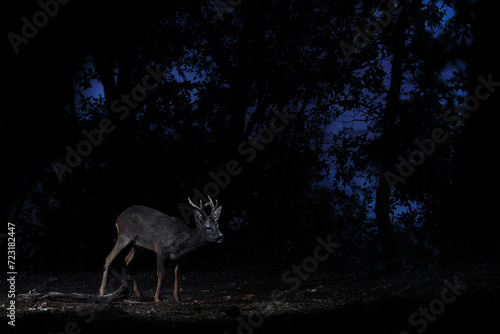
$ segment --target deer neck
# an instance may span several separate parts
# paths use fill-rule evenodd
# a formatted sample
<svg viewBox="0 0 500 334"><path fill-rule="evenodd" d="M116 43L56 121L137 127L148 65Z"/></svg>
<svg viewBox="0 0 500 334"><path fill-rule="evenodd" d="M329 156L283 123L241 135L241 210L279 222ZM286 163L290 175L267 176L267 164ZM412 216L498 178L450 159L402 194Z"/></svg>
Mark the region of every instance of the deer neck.
<svg viewBox="0 0 500 334"><path fill-rule="evenodd" d="M196 227L185 232L185 241L175 254L175 258L179 258L186 254L191 252L195 250L206 243L207 243L206 235L198 228Z"/></svg>
<svg viewBox="0 0 500 334"><path fill-rule="evenodd" d="M188 231L190 240L190 243L192 243L192 250L193 250L207 243L207 238L205 234L197 227L194 228Z"/></svg>

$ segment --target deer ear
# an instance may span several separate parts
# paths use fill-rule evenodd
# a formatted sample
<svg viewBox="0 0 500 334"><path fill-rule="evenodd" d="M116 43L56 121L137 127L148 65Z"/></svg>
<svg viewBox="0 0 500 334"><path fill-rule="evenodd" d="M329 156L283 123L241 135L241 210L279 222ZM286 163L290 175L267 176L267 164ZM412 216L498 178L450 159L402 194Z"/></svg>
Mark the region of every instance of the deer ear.
<svg viewBox="0 0 500 334"><path fill-rule="evenodd" d="M222 206L219 206L213 213L212 215L213 219L217 221L219 219L221 210L222 208Z"/></svg>
<svg viewBox="0 0 500 334"><path fill-rule="evenodd" d="M202 212L198 209L194 209L194 214L195 220L197 225L199 225L203 224L204 221Z"/></svg>

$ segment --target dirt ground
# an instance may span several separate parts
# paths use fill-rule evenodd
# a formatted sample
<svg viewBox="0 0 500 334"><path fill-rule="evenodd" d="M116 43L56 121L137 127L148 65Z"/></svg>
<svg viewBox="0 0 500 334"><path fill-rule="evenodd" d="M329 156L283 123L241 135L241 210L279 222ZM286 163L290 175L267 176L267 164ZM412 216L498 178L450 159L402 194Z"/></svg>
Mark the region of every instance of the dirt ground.
<svg viewBox="0 0 500 334"><path fill-rule="evenodd" d="M394 269L386 265L370 266L362 265L320 268L301 281L298 289L280 280L284 270L228 270L216 273L190 272L180 274L181 302L175 302L172 297L173 277L165 276L162 287L162 303L153 303L156 280L154 270L139 272L136 277L143 294L139 299L134 295L110 303L53 301L42 298L48 292L97 294L102 273L50 273L26 275L18 274L16 278L16 333L125 333L138 331L180 333L296 333L300 332L343 333L487 333L489 325L495 325L500 317L500 259L493 255L475 259L458 259L453 264L425 266ZM7 288L3 280L0 290L0 308L5 315L9 304ZM116 270L109 278L108 293L119 287L120 276ZM9 319L3 316L0 325L5 328Z"/></svg>

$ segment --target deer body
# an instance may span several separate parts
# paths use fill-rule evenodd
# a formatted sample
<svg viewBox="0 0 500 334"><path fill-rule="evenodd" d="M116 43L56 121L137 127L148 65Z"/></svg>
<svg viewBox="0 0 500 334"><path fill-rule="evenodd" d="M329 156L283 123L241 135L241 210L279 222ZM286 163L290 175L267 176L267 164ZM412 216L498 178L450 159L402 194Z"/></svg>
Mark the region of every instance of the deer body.
<svg viewBox="0 0 500 334"><path fill-rule="evenodd" d="M118 236L115 246L106 259L103 272L103 278L99 293L104 294L109 266L117 255L129 244L133 242L133 247L125 259L127 266L134 257L135 253L141 251L145 248L154 251L157 255L157 269L158 281L155 296L155 302L161 302L159 297L161 282L164 275L164 263L167 258L174 261L178 260L184 255L198 248L208 242L223 242L223 235L219 232L217 221L220 215L221 207L214 206L212 200L206 204L212 206L212 212L210 216L206 215L201 204L198 208L189 200L190 204L195 208L194 214L197 227L191 230L180 218L171 217L151 208L137 205L127 209L120 214L116 221ZM174 300L179 301L177 280L178 264L176 264L174 272ZM134 278L133 284L134 291L137 296L141 295L136 282Z"/></svg>
<svg viewBox="0 0 500 334"><path fill-rule="evenodd" d="M134 246L142 247L154 251L160 250L165 253L166 257L175 260L187 253L194 250L207 242L205 235L198 229L189 229L181 219L175 217L171 217L151 208L142 206L132 206L124 211L117 219L116 223L118 234L134 242Z"/></svg>

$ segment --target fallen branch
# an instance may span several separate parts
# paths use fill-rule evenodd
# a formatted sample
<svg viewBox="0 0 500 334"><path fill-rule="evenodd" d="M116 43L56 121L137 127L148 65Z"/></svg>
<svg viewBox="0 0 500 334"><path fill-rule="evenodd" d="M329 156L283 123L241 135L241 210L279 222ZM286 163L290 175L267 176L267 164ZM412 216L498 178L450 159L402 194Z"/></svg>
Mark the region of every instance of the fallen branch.
<svg viewBox="0 0 500 334"><path fill-rule="evenodd" d="M45 300L57 301L66 302L94 302L106 304L115 301L124 299L128 297L129 293L127 282L123 282L119 289L112 293L101 296L92 294L70 293L50 292L40 297L40 299Z"/></svg>

